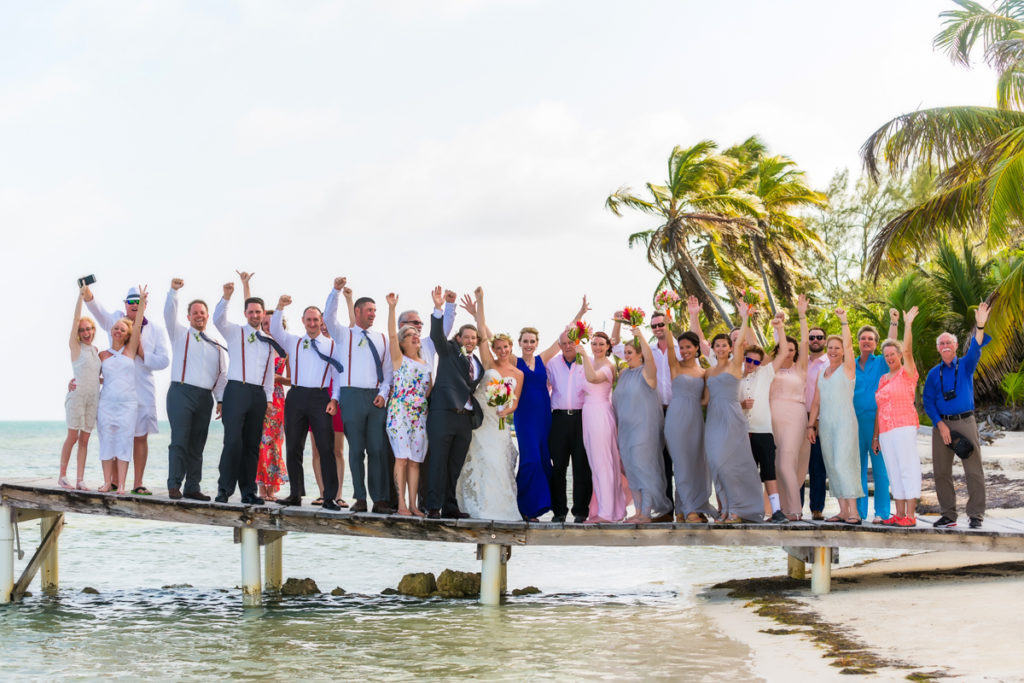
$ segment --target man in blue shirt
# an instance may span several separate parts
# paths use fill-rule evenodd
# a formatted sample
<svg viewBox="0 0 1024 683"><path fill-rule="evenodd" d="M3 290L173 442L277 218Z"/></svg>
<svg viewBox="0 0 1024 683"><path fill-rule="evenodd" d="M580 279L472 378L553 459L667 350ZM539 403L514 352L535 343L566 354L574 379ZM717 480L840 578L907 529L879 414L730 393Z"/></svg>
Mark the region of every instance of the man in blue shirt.
<svg viewBox="0 0 1024 683"><path fill-rule="evenodd" d="M928 372L923 393L924 408L934 426L932 433L932 453L935 488L942 517L934 523L934 527L955 527L957 522L956 497L952 474L953 455L951 434L954 430L967 439L973 447L971 454L962 460L969 494L966 509L971 528L981 528L985 509L985 485L977 426L974 414L974 397L973 376L981 356L981 349L992 339L983 332L989 313L988 303L981 302L975 312L976 325L964 357L957 358L958 343L955 336L947 332L937 337L937 347L942 361Z"/></svg>
<svg viewBox="0 0 1024 683"><path fill-rule="evenodd" d="M882 355L876 354L879 338L877 330L869 325L858 329L857 339L860 355L855 363L856 375L853 401L858 423L858 446L861 468L861 483L865 496L857 499L858 514L862 519L866 519L868 511L867 480L868 463L870 459L874 488L874 524L890 517L890 490L887 472L881 452L875 452L872 447L877 409L875 394L882 376L888 369ZM896 339L900 313L893 307L890 311L890 324L887 339Z"/></svg>

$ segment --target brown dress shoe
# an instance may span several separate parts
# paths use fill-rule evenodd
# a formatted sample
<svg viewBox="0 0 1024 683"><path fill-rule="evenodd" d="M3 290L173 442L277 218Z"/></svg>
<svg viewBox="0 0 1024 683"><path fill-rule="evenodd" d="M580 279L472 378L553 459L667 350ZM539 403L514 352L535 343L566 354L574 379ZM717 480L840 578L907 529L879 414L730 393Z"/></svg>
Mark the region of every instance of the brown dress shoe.
<svg viewBox="0 0 1024 683"><path fill-rule="evenodd" d="M184 492L182 495L183 498L194 500L206 502L210 501L211 497L199 491L195 491L193 492Z"/></svg>
<svg viewBox="0 0 1024 683"><path fill-rule="evenodd" d="M817 521L821 521L824 520L823 512L819 511L812 511L812 519Z"/></svg>
<svg viewBox="0 0 1024 683"><path fill-rule="evenodd" d="M672 512L667 512L652 519L650 523L673 523L673 516Z"/></svg>
<svg viewBox="0 0 1024 683"><path fill-rule="evenodd" d="M366 501L362 499L356 499L350 508L350 512L356 513L359 512L367 512L368 508L367 509Z"/></svg>
<svg viewBox="0 0 1024 683"><path fill-rule="evenodd" d="M174 488L168 490L168 497L173 500L182 499L183 495L180 489Z"/></svg>

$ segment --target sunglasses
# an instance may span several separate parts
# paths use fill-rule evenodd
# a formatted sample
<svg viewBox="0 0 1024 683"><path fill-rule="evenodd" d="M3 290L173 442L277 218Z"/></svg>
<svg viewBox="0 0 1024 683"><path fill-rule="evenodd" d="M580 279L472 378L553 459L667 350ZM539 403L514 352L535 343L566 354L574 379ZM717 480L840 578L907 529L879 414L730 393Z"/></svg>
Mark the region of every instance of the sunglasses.
<svg viewBox="0 0 1024 683"><path fill-rule="evenodd" d="M422 327L424 322L416 320L418 321L407 321L401 324L404 325L409 325L413 326Z"/></svg>
<svg viewBox="0 0 1024 683"><path fill-rule="evenodd" d="M656 329L663 328L665 327L665 323L661 322L663 323L653 323L650 325L651 329Z"/></svg>
<svg viewBox="0 0 1024 683"><path fill-rule="evenodd" d="M808 339L812 341L821 341L825 339L827 337L823 334L813 334L808 336Z"/></svg>
<svg viewBox="0 0 1024 683"><path fill-rule="evenodd" d="M755 366L759 366L763 363L761 362L763 361L755 359L751 358L745 358L745 363L752 364Z"/></svg>

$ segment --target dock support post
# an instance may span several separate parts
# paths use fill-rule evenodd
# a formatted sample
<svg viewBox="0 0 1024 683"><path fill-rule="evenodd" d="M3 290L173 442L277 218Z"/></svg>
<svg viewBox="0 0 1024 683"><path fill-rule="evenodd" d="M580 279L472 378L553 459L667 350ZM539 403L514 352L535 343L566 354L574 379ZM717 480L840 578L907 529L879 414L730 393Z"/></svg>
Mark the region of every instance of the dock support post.
<svg viewBox="0 0 1024 683"><path fill-rule="evenodd" d="M502 550L501 544L482 544L481 549L482 568L481 577L480 604L496 606L500 604L502 564L501 562Z"/></svg>
<svg viewBox="0 0 1024 683"><path fill-rule="evenodd" d="M814 547L814 559L812 571L811 586L812 593L820 595L830 593L831 571L831 548L827 547Z"/></svg>
<svg viewBox="0 0 1024 683"><path fill-rule="evenodd" d="M265 532L264 541L264 552L265 590L269 592L280 592L283 581L283 538L284 532Z"/></svg>
<svg viewBox="0 0 1024 683"><path fill-rule="evenodd" d="M14 584L14 529L13 525L15 510L9 505L0 505L0 604L7 604L11 602L11 595Z"/></svg>
<svg viewBox="0 0 1024 683"><path fill-rule="evenodd" d="M253 528L242 528L240 532L241 546L241 565L243 600L243 607L258 607L262 605L262 597L260 571L260 560L258 530Z"/></svg>
<svg viewBox="0 0 1024 683"><path fill-rule="evenodd" d="M57 593L59 581L59 555L58 551L59 537L59 528L49 548L43 558L41 569L40 582L42 591L51 595ZM42 517L40 521L41 541L45 541L52 530L63 522L63 513L54 515Z"/></svg>
<svg viewBox="0 0 1024 683"><path fill-rule="evenodd" d="M806 579L806 566L804 561L791 555L787 555L788 561L787 573L790 578L797 579Z"/></svg>

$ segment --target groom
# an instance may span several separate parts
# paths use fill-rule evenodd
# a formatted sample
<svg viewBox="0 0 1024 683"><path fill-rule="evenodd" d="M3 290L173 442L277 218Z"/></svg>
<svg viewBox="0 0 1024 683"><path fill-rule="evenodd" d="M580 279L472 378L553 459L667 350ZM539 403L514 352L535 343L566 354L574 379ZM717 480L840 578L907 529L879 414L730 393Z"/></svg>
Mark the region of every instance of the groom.
<svg viewBox="0 0 1024 683"><path fill-rule="evenodd" d="M432 294L435 307L431 317L430 338L436 350L438 365L429 403L427 430L430 455L427 461L427 490L425 504L429 519L469 517L459 510L456 495L456 485L466 458L473 430L482 423L482 409L472 395L483 374L482 364L473 355L479 337L475 326L468 324L461 326L453 340L447 340L443 331L442 296L438 287Z"/></svg>

